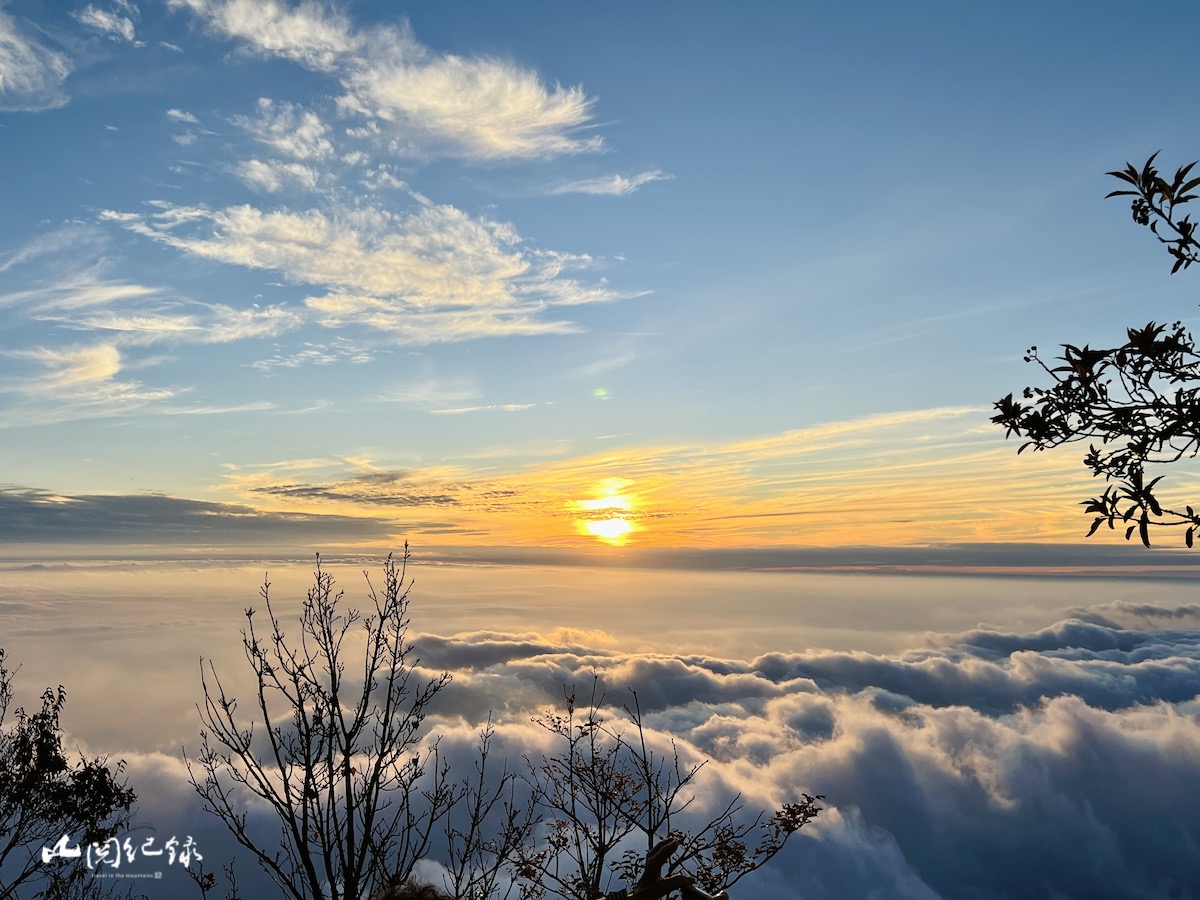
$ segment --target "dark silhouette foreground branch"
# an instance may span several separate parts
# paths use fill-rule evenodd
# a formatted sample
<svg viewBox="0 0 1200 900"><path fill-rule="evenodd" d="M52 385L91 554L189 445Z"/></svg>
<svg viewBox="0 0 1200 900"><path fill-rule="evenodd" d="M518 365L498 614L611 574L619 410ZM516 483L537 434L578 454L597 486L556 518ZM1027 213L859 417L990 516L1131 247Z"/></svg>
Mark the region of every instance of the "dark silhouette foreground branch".
<svg viewBox="0 0 1200 900"><path fill-rule="evenodd" d="M1124 343L1102 348L1064 344L1062 354L1047 362L1032 346L1024 359L1035 364L1051 379L1048 387L1026 387L1017 400L1011 393L996 402L992 422L1006 429L1006 435L1026 439L1017 452L1031 448L1038 451L1078 442L1088 443L1084 465L1107 483L1104 492L1081 503L1092 518L1089 537L1105 524L1111 529L1122 528L1127 541L1136 533L1147 548L1154 528L1183 528L1185 545L1192 548L1200 517L1192 505L1164 504L1157 489L1164 475L1151 474L1156 467L1195 458L1200 451L1200 353L1190 332L1178 321L1169 327L1152 321L1143 327L1128 329ZM1189 177L1196 162L1178 169L1170 181L1162 178L1154 164L1157 153L1139 169L1130 164L1125 169L1107 173L1131 186L1106 196L1132 196L1131 209L1135 223L1148 227L1174 260L1172 274L1200 261L1200 248L1195 223L1179 210L1195 198L1200 179Z"/></svg>

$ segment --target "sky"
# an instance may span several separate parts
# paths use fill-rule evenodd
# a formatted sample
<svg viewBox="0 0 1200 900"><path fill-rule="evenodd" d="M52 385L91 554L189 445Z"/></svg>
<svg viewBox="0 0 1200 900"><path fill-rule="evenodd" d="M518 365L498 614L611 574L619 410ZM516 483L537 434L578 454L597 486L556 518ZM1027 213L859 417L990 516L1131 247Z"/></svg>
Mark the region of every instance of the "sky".
<svg viewBox="0 0 1200 900"><path fill-rule="evenodd" d="M1020 357L1028 345L1112 341L1146 318L1191 320L1193 288L1115 200L1104 172L1162 149L1164 166L1190 161L1199 128L1165 84L1173 67L1130 50L1121 5L765 4L751 14L723 4L582 5L188 0L57 3L13 0L0 7L0 153L8 212L0 226L0 393L6 543L27 554L74 547L336 550L460 547L766 547L1082 541L1078 504L1093 488L1074 451L1021 460L988 418L992 401L1037 379ZM1161 3L1145 13L1168 21L1186 7Z"/></svg>
<svg viewBox="0 0 1200 900"><path fill-rule="evenodd" d="M1187 55L1143 36L1187 33L1195 10L1179 2L948 3L518 3L250 0L0 0L0 638L28 703L48 684L68 685L64 726L80 751L126 760L144 829L195 836L217 862L236 852L187 787L179 747L196 748L199 656L239 681L239 621L267 572L284 613L296 611L314 551L332 561L349 597L362 601L361 571L410 541L416 577L412 634L427 672L455 675L429 725L458 764L492 711L502 754L516 762L543 739L529 720L595 671L614 695L635 684L647 699L650 740L711 760L696 814L741 791L752 805L781 804L803 790L829 797L823 815L747 885L745 896L922 900L1193 898L1200 880L1200 645L1193 556L1177 547L1145 551L1104 530L1088 541L1079 502L1098 492L1077 450L1023 456L989 420L993 401L1038 379L1021 357L1028 346L1107 345L1149 320L1195 324L1196 284L1131 219L1106 172L1158 152L1164 169L1200 158L1200 124L1182 78ZM1196 469L1174 473L1165 496L1200 494Z"/></svg>

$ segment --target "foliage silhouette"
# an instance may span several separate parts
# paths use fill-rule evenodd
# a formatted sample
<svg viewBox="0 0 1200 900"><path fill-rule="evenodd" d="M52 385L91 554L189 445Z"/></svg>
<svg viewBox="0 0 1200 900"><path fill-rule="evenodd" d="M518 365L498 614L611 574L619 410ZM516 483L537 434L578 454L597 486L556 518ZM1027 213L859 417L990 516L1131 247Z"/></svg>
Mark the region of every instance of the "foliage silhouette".
<svg viewBox="0 0 1200 900"><path fill-rule="evenodd" d="M700 765L684 766L677 751L667 758L650 749L635 695L621 729L602 718L597 679L590 702L578 710L573 693L565 696L565 713L549 712L535 720L556 739L558 750L527 760L524 774L494 764L496 730L490 719L479 735L473 774L457 781L424 724L451 675L422 676L408 639L408 544L400 563L388 556L381 592L368 585L368 615L347 607L318 560L314 583L302 607L299 638L287 639L265 583L261 591L268 621L261 632L248 608L241 643L255 681L252 722L243 720L211 662L202 667L202 738L199 759L187 762L192 784L212 812L292 900L359 900L410 883L417 861L433 856L444 868L443 888L457 900L543 899L594 900L614 877L632 886L630 897L654 900L681 889L688 900L703 900L772 859L792 834L818 814L820 797L806 794L775 812L744 820L736 797L692 834L683 830L679 815L691 804ZM271 848L252 825L248 792L275 815L280 828L279 848ZM645 838L645 852L632 849L634 836ZM200 886L204 896L213 888L211 875Z"/></svg>
<svg viewBox="0 0 1200 900"><path fill-rule="evenodd" d="M13 698L13 671L5 666L5 651L0 648L0 900L13 900L22 894L57 900L98 898L111 893L80 860L59 859L43 864L40 850L66 836L71 847L103 844L129 826L136 795L123 779L124 761L110 767L105 758L70 760L64 749L60 715L67 701L65 688L45 689L40 710L29 714L22 707L14 710L15 721L4 726Z"/></svg>
<svg viewBox="0 0 1200 900"><path fill-rule="evenodd" d="M655 752L648 744L636 691L619 726L606 715L598 678L594 677L589 702L578 706L576 691L564 692L564 712L550 712L534 720L556 738L560 750L528 764L533 807L547 829L540 843L521 843L515 858L523 900L548 896L584 900L600 896L611 876L634 887L630 898L659 898L679 889L685 900L699 900L727 889L780 853L790 836L819 814L822 795L801 794L799 802L786 804L769 816L764 812L745 820L740 796L735 796L696 830L686 831L681 815L695 800L695 782L705 763L685 765L673 739L670 756ZM645 853L629 848L616 855L631 836L642 839Z"/></svg>
<svg viewBox="0 0 1200 900"><path fill-rule="evenodd" d="M314 583L302 607L300 639L289 642L271 603L268 582L260 592L268 616L265 636L255 627L255 609L247 609L242 637L245 656L256 679L255 717L264 727L243 726L237 718L237 701L228 695L211 661L202 673L203 692L201 750L195 765L188 760L190 780L209 811L217 816L287 895L298 900L358 900L383 884L389 874L407 879L415 862L426 855L435 826L457 796L436 745L423 749L420 729L432 699L449 680L448 675L426 681L416 673L407 636L408 589L404 584L407 550L401 567L388 557L381 594L368 584L373 610L367 615L343 607L343 593L333 593L334 578L317 564ZM245 788L268 804L280 822L279 848L263 847L253 833L235 787ZM366 641L360 670L347 674L347 638Z"/></svg>
<svg viewBox="0 0 1200 900"><path fill-rule="evenodd" d="M1149 548L1152 528L1183 528L1185 545L1193 547L1200 516L1192 506L1163 506L1157 487L1163 476L1149 477L1149 468L1195 457L1200 453L1200 353L1193 338L1179 321L1169 327L1152 321L1142 328L1128 328L1124 344L1101 348L1064 344L1062 355L1047 363L1034 346L1028 351L1024 361L1036 363L1051 380L1049 387L1026 387L1017 401L1011 393L993 404L997 412L991 421L1025 440L1018 450L1041 450L1077 442L1088 442L1084 465L1107 482L1104 492L1080 504L1093 516L1088 537L1106 523L1111 530L1120 525L1127 540L1135 534ZM1139 169L1131 164L1108 174L1130 186L1110 192L1106 197L1132 197L1131 210L1135 223L1149 228L1173 259L1172 275L1200 260L1196 224L1179 209L1197 198L1200 177L1190 177L1196 162L1179 168L1168 182L1155 167L1156 153Z"/></svg>

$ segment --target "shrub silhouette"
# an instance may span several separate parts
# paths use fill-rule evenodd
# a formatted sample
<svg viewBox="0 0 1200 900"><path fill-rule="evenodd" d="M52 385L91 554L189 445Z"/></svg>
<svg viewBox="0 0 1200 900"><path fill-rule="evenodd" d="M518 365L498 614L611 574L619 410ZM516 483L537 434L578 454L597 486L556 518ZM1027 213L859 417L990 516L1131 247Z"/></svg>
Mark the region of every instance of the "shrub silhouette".
<svg viewBox="0 0 1200 900"><path fill-rule="evenodd" d="M81 859L59 858L43 863L40 848L53 845L64 835L72 848L105 843L128 827L136 795L123 779L124 762L110 766L105 758L71 760L64 749L60 719L67 697L64 686L43 691L40 711L29 713L17 707L11 722L6 722L13 699L13 670L7 669L5 651L0 647L0 900L12 900L28 890L36 890L41 898L91 898L107 894Z"/></svg>

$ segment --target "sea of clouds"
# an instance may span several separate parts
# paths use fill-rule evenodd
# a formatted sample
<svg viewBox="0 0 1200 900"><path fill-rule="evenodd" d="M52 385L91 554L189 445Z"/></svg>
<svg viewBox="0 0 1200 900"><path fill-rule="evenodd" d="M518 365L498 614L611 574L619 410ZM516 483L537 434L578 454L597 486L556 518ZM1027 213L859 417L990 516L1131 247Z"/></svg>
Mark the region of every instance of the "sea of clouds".
<svg viewBox="0 0 1200 900"><path fill-rule="evenodd" d="M1185 602L1193 588L1182 581L1139 592L1135 581L1087 591L1091 605L1050 607L1069 593L1060 582L1040 601L997 604L998 619L1046 622L1040 627L981 626L905 637L912 649L889 649L881 637L865 640L873 649L772 649L751 656L678 648L656 653L647 639L631 651L635 609L661 633L652 597L635 597L617 616L626 628L566 627L529 597L515 602L520 570L503 577L487 573L506 602L489 617L511 628L453 628L488 616L443 606L421 629L420 594L414 600L414 637L423 672L453 674L428 724L442 736L442 750L458 767L469 767L479 729L491 714L496 723L495 754L521 769L523 755L548 746L548 734L531 719L561 702L565 688L586 692L596 677L615 715L635 687L652 746L666 750L673 738L686 760L706 760L693 813L699 817L741 793L749 809L770 808L808 793L826 795L825 809L769 866L740 883L734 897L985 899L1014 898L1186 898L1200 895L1200 605ZM83 703L69 702L65 722L84 748L123 757L139 797L139 821L156 834L192 834L217 866L234 851L218 825L205 815L184 780L179 744L195 747L197 685L196 656L184 660L194 676L175 674L167 661L190 655L180 647L209 646L236 622L239 600L221 593L147 610L144 596L99 592L96 603L115 623L109 633L93 620L105 665L90 661L82 606L50 627L44 617L48 593L22 601L12 595L12 579L3 583L14 648L69 641L80 649L73 659L57 658L67 684L82 684ZM794 596L790 609L769 603L782 634L820 604L811 582L775 575L769 589ZM97 681L115 690L123 671L146 703L121 723L89 692ZM883 608L889 590L905 578L843 578L839 583ZM138 671L138 652L149 634L165 646L157 679ZM154 896L185 896L191 887L167 871L162 881L135 885ZM543 574L558 589L588 590L571 578L616 578L610 573ZM237 681L236 631L214 662ZM978 594L983 580L961 580L942 590L939 605L956 591ZM542 627L519 627L514 609L521 605ZM987 597L1029 593L1008 582ZM48 663L40 657L21 680L36 679ZM249 861L239 865L245 883L256 883ZM746 610L758 582L745 578ZM124 639L124 659L112 662L112 651Z"/></svg>

